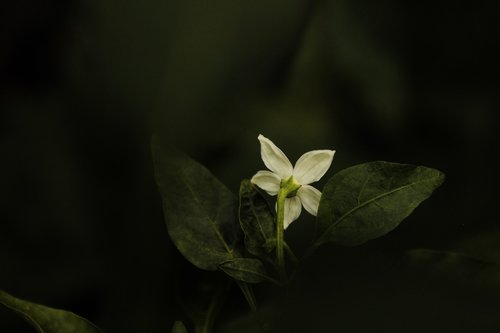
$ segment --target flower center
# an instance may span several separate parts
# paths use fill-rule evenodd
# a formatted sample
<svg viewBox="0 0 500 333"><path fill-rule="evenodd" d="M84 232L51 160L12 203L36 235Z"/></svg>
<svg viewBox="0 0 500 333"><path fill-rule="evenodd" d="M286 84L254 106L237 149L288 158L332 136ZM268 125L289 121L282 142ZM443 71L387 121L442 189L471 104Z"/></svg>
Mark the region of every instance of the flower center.
<svg viewBox="0 0 500 333"><path fill-rule="evenodd" d="M291 176L287 179L282 179L280 185L280 189L285 193L287 198L290 198L296 196L297 192L300 188L302 185L295 181L294 177L292 176Z"/></svg>

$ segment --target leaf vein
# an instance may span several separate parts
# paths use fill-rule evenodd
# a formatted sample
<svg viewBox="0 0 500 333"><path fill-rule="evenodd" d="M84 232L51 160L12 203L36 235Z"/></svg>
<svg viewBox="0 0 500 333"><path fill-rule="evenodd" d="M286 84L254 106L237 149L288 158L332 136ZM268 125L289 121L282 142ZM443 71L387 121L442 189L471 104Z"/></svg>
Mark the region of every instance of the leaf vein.
<svg viewBox="0 0 500 333"><path fill-rule="evenodd" d="M390 191L381 194L354 207L347 212L343 215L335 222L330 225L322 235L328 235L334 227L335 227L340 223L348 216L354 212L358 210L379 199L397 192L406 188L410 188L418 184L432 181L440 177L438 176L432 177L424 180L418 181L402 186L396 188Z"/></svg>
<svg viewBox="0 0 500 333"><path fill-rule="evenodd" d="M187 182L184 173L183 175L184 183L193 197L195 201L200 208L200 210L204 212L207 217L207 219L210 223L212 228L219 239L230 256L233 257L233 252L232 250L224 239L222 235L218 229L217 226L216 222L210 217L210 215L203 205L202 205L200 200L196 194L196 193L191 187L188 181Z"/></svg>

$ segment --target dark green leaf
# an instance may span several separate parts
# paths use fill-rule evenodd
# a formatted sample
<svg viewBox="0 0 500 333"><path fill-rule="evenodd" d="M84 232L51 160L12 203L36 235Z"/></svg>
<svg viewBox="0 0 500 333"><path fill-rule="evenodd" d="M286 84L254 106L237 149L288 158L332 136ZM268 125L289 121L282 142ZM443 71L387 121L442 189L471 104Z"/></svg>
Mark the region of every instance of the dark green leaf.
<svg viewBox="0 0 500 333"><path fill-rule="evenodd" d="M273 279L269 277L261 261L257 259L243 258L237 258L225 262L220 265L220 269L233 278L237 280L249 283L257 283L265 281L265 280L274 281Z"/></svg>
<svg viewBox="0 0 500 333"><path fill-rule="evenodd" d="M184 322L179 321L175 321L171 331L171 333L188 333L187 329L183 323Z"/></svg>
<svg viewBox="0 0 500 333"><path fill-rule="evenodd" d="M207 270L216 270L219 264L237 256L236 246L241 240L241 230L237 221L237 200L231 192L203 166L183 154L168 152L161 147L158 139L153 139L152 148L155 166L156 181L163 199L163 207L165 219L170 237L180 252L192 263L199 268Z"/></svg>
<svg viewBox="0 0 500 333"><path fill-rule="evenodd" d="M102 331L85 319L73 313L48 307L16 298L1 290L0 291L0 302L9 308L23 316L39 333L102 333Z"/></svg>
<svg viewBox="0 0 500 333"><path fill-rule="evenodd" d="M318 245L328 241L343 245L354 246L384 235L396 227L424 200L429 197L434 190L441 185L444 179L444 174L437 170L425 167L408 165L377 161L351 167L336 174L327 182L321 197L317 220L319 234Z"/></svg>
<svg viewBox="0 0 500 333"><path fill-rule="evenodd" d="M240 187L240 198L239 215L241 227L245 235L245 245L249 253L262 258L267 258L275 245L276 232L275 219L267 202L262 195L249 180L242 180Z"/></svg>

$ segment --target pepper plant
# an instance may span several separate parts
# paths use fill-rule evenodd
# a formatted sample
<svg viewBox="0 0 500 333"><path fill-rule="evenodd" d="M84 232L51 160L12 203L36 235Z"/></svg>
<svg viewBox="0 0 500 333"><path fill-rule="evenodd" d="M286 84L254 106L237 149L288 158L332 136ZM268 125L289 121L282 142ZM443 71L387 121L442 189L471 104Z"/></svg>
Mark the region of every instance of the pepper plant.
<svg viewBox="0 0 500 333"><path fill-rule="evenodd" d="M303 206L306 211L316 217L314 240L301 258L306 258L322 245L328 243L350 246L355 246L386 234L395 228L444 181L444 173L427 167L378 161L361 164L342 170L329 179L321 192L310 185L325 175L332 162L335 150L313 150L302 155L293 166L282 150L266 137L259 135L262 161L269 170L259 171L250 179L242 180L237 197L203 166L185 155L165 149L159 140L153 140L152 148L157 182L163 201L164 215L170 237L183 256L198 268L213 271L222 270L239 285L252 310L256 312L256 302L251 285L269 281L280 287L286 286L296 267L292 270L287 270L286 263L301 265L296 255L286 242L285 231L290 224L299 218ZM196 332L208 332L212 329L200 327ZM276 201L269 202L270 196L276 196Z"/></svg>
<svg viewBox="0 0 500 333"><path fill-rule="evenodd" d="M252 177L241 181L238 195L234 194L205 167L187 156L168 148L157 136L152 139L152 150L156 180L162 200L165 221L169 235L179 252L198 269L209 271L222 271L239 286L262 330L266 332L270 328L259 319L257 305L252 286L259 283L272 283L278 288L286 287L301 262L286 241L286 228L300 218L302 207L310 214L316 216L313 240L301 258L305 259L325 243L331 243L348 246L356 246L386 234L395 228L444 181L444 174L438 170L426 167L380 161L370 162L350 167L334 174L321 191L310 185L322 178L330 167L335 154L334 150L313 150L302 155L293 166L282 150L266 137L259 135L262 161L269 170L260 170ZM70 312L55 309L19 299L0 290L0 303L20 314L40 333L96 333L102 331L86 320ZM176 320L172 328L172 333L188 333L188 327L196 333L209 333L213 330L215 317L220 309L219 299L214 299L203 318L194 318L190 326ZM222 288L227 291L227 285Z"/></svg>

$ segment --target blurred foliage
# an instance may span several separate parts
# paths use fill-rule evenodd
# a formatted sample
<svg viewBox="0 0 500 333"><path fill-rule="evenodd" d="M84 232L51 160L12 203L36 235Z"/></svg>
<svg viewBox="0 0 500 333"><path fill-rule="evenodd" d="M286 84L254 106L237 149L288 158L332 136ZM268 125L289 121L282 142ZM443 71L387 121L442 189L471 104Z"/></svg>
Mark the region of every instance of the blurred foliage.
<svg viewBox="0 0 500 333"><path fill-rule="evenodd" d="M83 318L73 313L57 309L52 308L24 300L19 299L0 290L0 303L24 318L27 323L31 324L34 329L40 333L98 333L103 332L94 325Z"/></svg>
<svg viewBox="0 0 500 333"><path fill-rule="evenodd" d="M161 131L170 136L173 143L203 163L236 194L240 181L261 168L257 136L260 132L274 138L295 159L300 152L321 148L337 149L332 173L358 163L376 159L431 166L447 173L447 184L392 234L349 251L332 246L323 248L297 280L284 302L276 305L276 295L264 289L256 294L271 311L273 320L284 332L324 331L349 332L368 329L373 332L498 331L498 302L480 292L464 295L465 286L440 288L446 279L434 277L422 281L400 259L399 254L414 247L456 251L461 241L465 254L496 255L498 212L496 208L498 182L496 158L499 98L499 11L497 2L402 2L394 0L378 2L337 0L213 1L43 1L21 0L2 3L0 13L0 151L2 158L0 169L0 259L2 263L0 287L20 297L76 312L109 332L169 332L175 319L185 320L177 299L205 290L204 274L188 266L171 244L163 223L160 198L154 184L149 145L151 131ZM6 310L0 308L0 331L31 332L30 328ZM232 306L222 310L220 326L227 317L244 316L248 310L237 290L228 296ZM289 227L286 238L300 247L300 235L311 226L306 223Z"/></svg>

